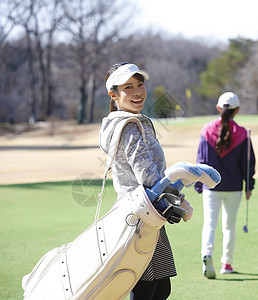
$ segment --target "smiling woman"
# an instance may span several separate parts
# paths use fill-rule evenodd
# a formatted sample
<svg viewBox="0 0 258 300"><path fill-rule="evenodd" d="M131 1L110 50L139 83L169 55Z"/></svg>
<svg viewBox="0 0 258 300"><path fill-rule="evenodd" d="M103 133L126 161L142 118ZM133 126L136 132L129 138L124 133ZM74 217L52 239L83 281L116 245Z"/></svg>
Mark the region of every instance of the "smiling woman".
<svg viewBox="0 0 258 300"><path fill-rule="evenodd" d="M117 129L123 121L127 122L122 131L117 150L112 167L113 183L115 189L117 193L117 200L115 205L119 206L126 193L133 192L140 184L146 188L152 187L163 178L166 167L165 157L162 149L156 137L156 133L152 121L148 118L140 113L143 108L147 95L143 80L149 80L148 73L139 69L135 64L120 63L113 66L108 72L106 76L106 86L111 102L109 115L102 120L102 124L100 132L100 147L110 158L113 150L112 137L116 137ZM148 299L157 300L164 300L168 298L171 290L170 283L170 277L176 276L176 271L172 252L165 228L164 226L160 228L159 236L153 256L148 266L143 266L142 272L142 276L133 289L131 293L131 299L136 300ZM165 199L161 198L158 203L162 205L159 208L159 213L171 224L178 223L181 218L170 207L166 206ZM131 119L137 119L138 126Z"/></svg>
<svg viewBox="0 0 258 300"><path fill-rule="evenodd" d="M123 110L133 113L138 113L142 110L147 96L146 91L144 84L144 79L148 80L149 76L147 72L139 70L137 66L133 64L123 63L116 64L110 69L105 78L106 82L106 86L109 95L111 99L110 107L110 111Z"/></svg>
<svg viewBox="0 0 258 300"><path fill-rule="evenodd" d="M146 100L146 90L144 84L144 80L143 76L139 74L135 74L125 83L119 86L118 87L116 92L109 91L109 96L110 96L112 100L116 101L117 106L119 110L124 110L133 113L139 114L142 109L143 109L145 100Z"/></svg>

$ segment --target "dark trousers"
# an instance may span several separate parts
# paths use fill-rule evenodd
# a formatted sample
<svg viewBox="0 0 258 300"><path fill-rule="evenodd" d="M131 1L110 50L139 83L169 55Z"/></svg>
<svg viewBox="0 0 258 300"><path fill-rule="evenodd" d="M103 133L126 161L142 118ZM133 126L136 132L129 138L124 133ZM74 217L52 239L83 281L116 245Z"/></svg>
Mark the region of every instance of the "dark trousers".
<svg viewBox="0 0 258 300"><path fill-rule="evenodd" d="M160 279L152 281L148 281L140 280L138 282L130 294L130 300L164 300L168 298L170 294L171 290L170 278L163 278L165 279Z"/></svg>

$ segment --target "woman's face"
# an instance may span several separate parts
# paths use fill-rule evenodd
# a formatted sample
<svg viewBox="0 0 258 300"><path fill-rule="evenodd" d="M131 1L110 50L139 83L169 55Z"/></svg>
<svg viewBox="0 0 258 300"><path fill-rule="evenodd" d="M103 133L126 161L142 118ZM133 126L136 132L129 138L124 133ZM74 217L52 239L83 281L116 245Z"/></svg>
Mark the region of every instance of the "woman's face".
<svg viewBox="0 0 258 300"><path fill-rule="evenodd" d="M144 105L147 95L146 90L144 84L144 82L134 77L131 77L127 82L123 84L118 86L116 92L110 92L110 94L111 98L117 102L118 108L118 109L137 114L139 114L142 109L143 109Z"/></svg>

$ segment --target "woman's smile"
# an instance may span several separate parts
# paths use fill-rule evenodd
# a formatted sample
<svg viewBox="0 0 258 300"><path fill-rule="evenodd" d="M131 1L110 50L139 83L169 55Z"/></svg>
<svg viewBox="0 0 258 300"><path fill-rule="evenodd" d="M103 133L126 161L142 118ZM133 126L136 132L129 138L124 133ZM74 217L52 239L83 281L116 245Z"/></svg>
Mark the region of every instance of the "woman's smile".
<svg viewBox="0 0 258 300"><path fill-rule="evenodd" d="M113 98L117 103L119 110L122 110L134 113L139 114L142 109L143 109L144 105L147 95L145 87L143 81L140 80L134 77L131 77L125 84L118 86L117 93L113 93L114 98Z"/></svg>
<svg viewBox="0 0 258 300"><path fill-rule="evenodd" d="M132 102L137 104L138 103L142 103L143 102L143 98L141 99L135 100L131 100Z"/></svg>

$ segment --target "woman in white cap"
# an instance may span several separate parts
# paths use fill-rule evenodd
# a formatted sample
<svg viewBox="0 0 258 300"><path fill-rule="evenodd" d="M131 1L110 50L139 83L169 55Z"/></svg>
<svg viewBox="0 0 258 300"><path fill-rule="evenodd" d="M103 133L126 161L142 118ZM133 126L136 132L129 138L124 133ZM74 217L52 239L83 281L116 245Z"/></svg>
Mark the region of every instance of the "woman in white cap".
<svg viewBox="0 0 258 300"><path fill-rule="evenodd" d="M110 112L108 116L103 119L100 134L100 147L106 153L108 153L111 139L116 125L122 120L126 118L135 117L139 119L144 129L146 139L144 140L142 135L137 125L132 122L128 123L123 130L119 145L112 168L113 182L114 187L118 195L118 201L127 193L133 191L141 184L147 187L153 187L164 175L164 171L166 167L164 153L157 139L153 125L150 119L140 113L143 108L147 96L144 84L144 80L148 80L149 76L146 71L140 70L135 64L119 63L113 66L108 72L106 76L106 88L110 97ZM164 226L160 231L160 235L152 260L130 295L130 299L139 300L162 300L168 298L171 290L170 281L170 277L177 275L172 252L168 238ZM174 215L176 223L181 219Z"/></svg>
<svg viewBox="0 0 258 300"><path fill-rule="evenodd" d="M232 265L235 242L235 232L237 215L242 196L243 180L248 183L247 176L248 147L250 150L249 188L246 187L246 199L248 200L251 196L251 192L254 187L255 159L254 153L251 142L248 138L247 130L243 127L240 127L233 119L240 109L240 102L238 97L235 93L229 92L225 92L218 98L217 109L221 117L208 123L202 128L197 157L197 163L205 163L217 169L221 175L221 181L215 188L211 189L199 182L195 184L195 188L199 193L203 193L203 205L204 221L202 233L202 247L201 252L203 264L203 274L209 279L214 279L216 275L213 264L212 257L214 246L215 234L220 208L222 203L223 252L221 259L222 266L220 272L222 274L234 272Z"/></svg>

